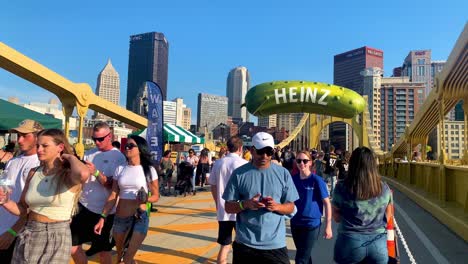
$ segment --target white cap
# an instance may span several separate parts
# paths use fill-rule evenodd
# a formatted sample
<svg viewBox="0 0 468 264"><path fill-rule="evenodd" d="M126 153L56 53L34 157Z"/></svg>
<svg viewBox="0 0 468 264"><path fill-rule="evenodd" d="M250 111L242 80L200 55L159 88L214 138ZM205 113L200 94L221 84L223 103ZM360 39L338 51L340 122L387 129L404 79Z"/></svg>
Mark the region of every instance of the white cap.
<svg viewBox="0 0 468 264"><path fill-rule="evenodd" d="M257 149L261 149L267 147L275 148L274 147L274 140L271 134L264 132L259 132L253 136L252 140L253 146Z"/></svg>

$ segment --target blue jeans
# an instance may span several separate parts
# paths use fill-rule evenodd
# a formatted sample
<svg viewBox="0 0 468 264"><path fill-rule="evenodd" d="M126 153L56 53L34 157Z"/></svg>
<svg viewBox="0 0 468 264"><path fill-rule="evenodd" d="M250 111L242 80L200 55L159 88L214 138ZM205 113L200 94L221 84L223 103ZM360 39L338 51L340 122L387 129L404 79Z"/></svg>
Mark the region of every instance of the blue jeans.
<svg viewBox="0 0 468 264"><path fill-rule="evenodd" d="M337 263L345 263L347 264L358 263L366 259L367 263L384 264L388 263L387 237L386 233L372 234L343 234L339 233L334 248L334 261Z"/></svg>
<svg viewBox="0 0 468 264"><path fill-rule="evenodd" d="M115 216L114 221L113 228L113 232L118 233L125 233L130 230L131 226L132 226L134 218L134 216L125 217L121 217ZM148 230L149 224L149 218L146 211L141 216L141 218L135 220L134 231L146 235Z"/></svg>
<svg viewBox="0 0 468 264"><path fill-rule="evenodd" d="M295 263L298 264L312 264L312 260L311 256L313 247L315 242L318 238L320 229L319 227L311 227L295 226L291 225L291 231L295 246L296 246L296 250Z"/></svg>

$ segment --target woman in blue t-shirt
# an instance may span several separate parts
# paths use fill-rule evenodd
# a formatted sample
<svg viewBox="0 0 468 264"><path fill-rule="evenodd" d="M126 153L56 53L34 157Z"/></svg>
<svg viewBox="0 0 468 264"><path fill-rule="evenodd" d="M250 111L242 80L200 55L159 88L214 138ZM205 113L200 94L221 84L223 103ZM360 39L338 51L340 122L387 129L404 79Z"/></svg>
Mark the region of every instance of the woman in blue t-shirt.
<svg viewBox="0 0 468 264"><path fill-rule="evenodd" d="M388 263L388 258L386 228L386 219L391 216L390 206L392 202L390 189L381 179L378 170L377 160L372 151L366 147L359 147L354 150L351 156L349 163L348 173L346 177L343 181L339 181L335 188L333 196L333 217L335 221L339 223L337 240L334 249L334 259L336 263L358 263L362 261L366 261L366 263Z"/></svg>
<svg viewBox="0 0 468 264"><path fill-rule="evenodd" d="M291 220L291 229L293 238L296 248L296 252L295 263L312 263L311 255L314 244L318 238L321 224L321 218L323 214L323 209L325 204L326 220L325 232L324 236L327 240L332 238L331 218L331 205L327 188L325 183L322 178L316 175L311 172L311 166L312 160L309 151L301 151L297 153L296 160L299 173L292 176L300 198L294 202L297 208L297 212Z"/></svg>

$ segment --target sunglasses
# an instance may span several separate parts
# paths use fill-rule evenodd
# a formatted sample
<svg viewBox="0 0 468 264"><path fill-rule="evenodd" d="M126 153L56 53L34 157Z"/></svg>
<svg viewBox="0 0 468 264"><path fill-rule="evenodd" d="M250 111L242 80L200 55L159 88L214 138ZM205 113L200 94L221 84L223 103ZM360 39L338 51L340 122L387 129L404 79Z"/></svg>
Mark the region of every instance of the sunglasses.
<svg viewBox="0 0 468 264"><path fill-rule="evenodd" d="M299 165L302 161L303 164L307 164L310 160L306 159L296 159L296 161Z"/></svg>
<svg viewBox="0 0 468 264"><path fill-rule="evenodd" d="M272 156L274 153L273 149L270 147L264 147L266 148L259 149L255 149L255 150L258 155L262 155L266 154L268 156Z"/></svg>
<svg viewBox="0 0 468 264"><path fill-rule="evenodd" d="M104 141L106 137L110 135L110 133L108 133L108 134L102 137L92 137L92 140L95 142L100 142Z"/></svg>
<svg viewBox="0 0 468 264"><path fill-rule="evenodd" d="M129 143L125 145L125 149L127 150L131 150L135 147L137 147L137 145L132 143Z"/></svg>

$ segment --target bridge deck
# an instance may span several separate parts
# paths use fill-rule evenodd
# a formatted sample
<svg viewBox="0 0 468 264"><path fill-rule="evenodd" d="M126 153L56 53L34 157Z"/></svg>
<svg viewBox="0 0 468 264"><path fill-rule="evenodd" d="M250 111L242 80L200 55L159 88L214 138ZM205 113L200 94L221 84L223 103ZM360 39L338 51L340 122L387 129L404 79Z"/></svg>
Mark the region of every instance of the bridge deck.
<svg viewBox="0 0 468 264"><path fill-rule="evenodd" d="M208 188L206 192L199 192L196 196L178 197L162 197L157 204L158 212L151 215L150 230L148 235L136 257L137 263L215 263L218 249L216 241L217 233L217 226L215 210L215 206ZM461 239L401 192L395 190L396 220L417 263L465 263L468 258L468 244ZM319 239L313 252L314 260L319 263L332 263L334 240ZM288 227L287 234L287 244L291 261L294 264L295 247ZM411 263L401 240L399 240L401 257L401 263ZM97 256L94 256L89 263L97 263ZM334 237L336 237L336 224L334 224Z"/></svg>

